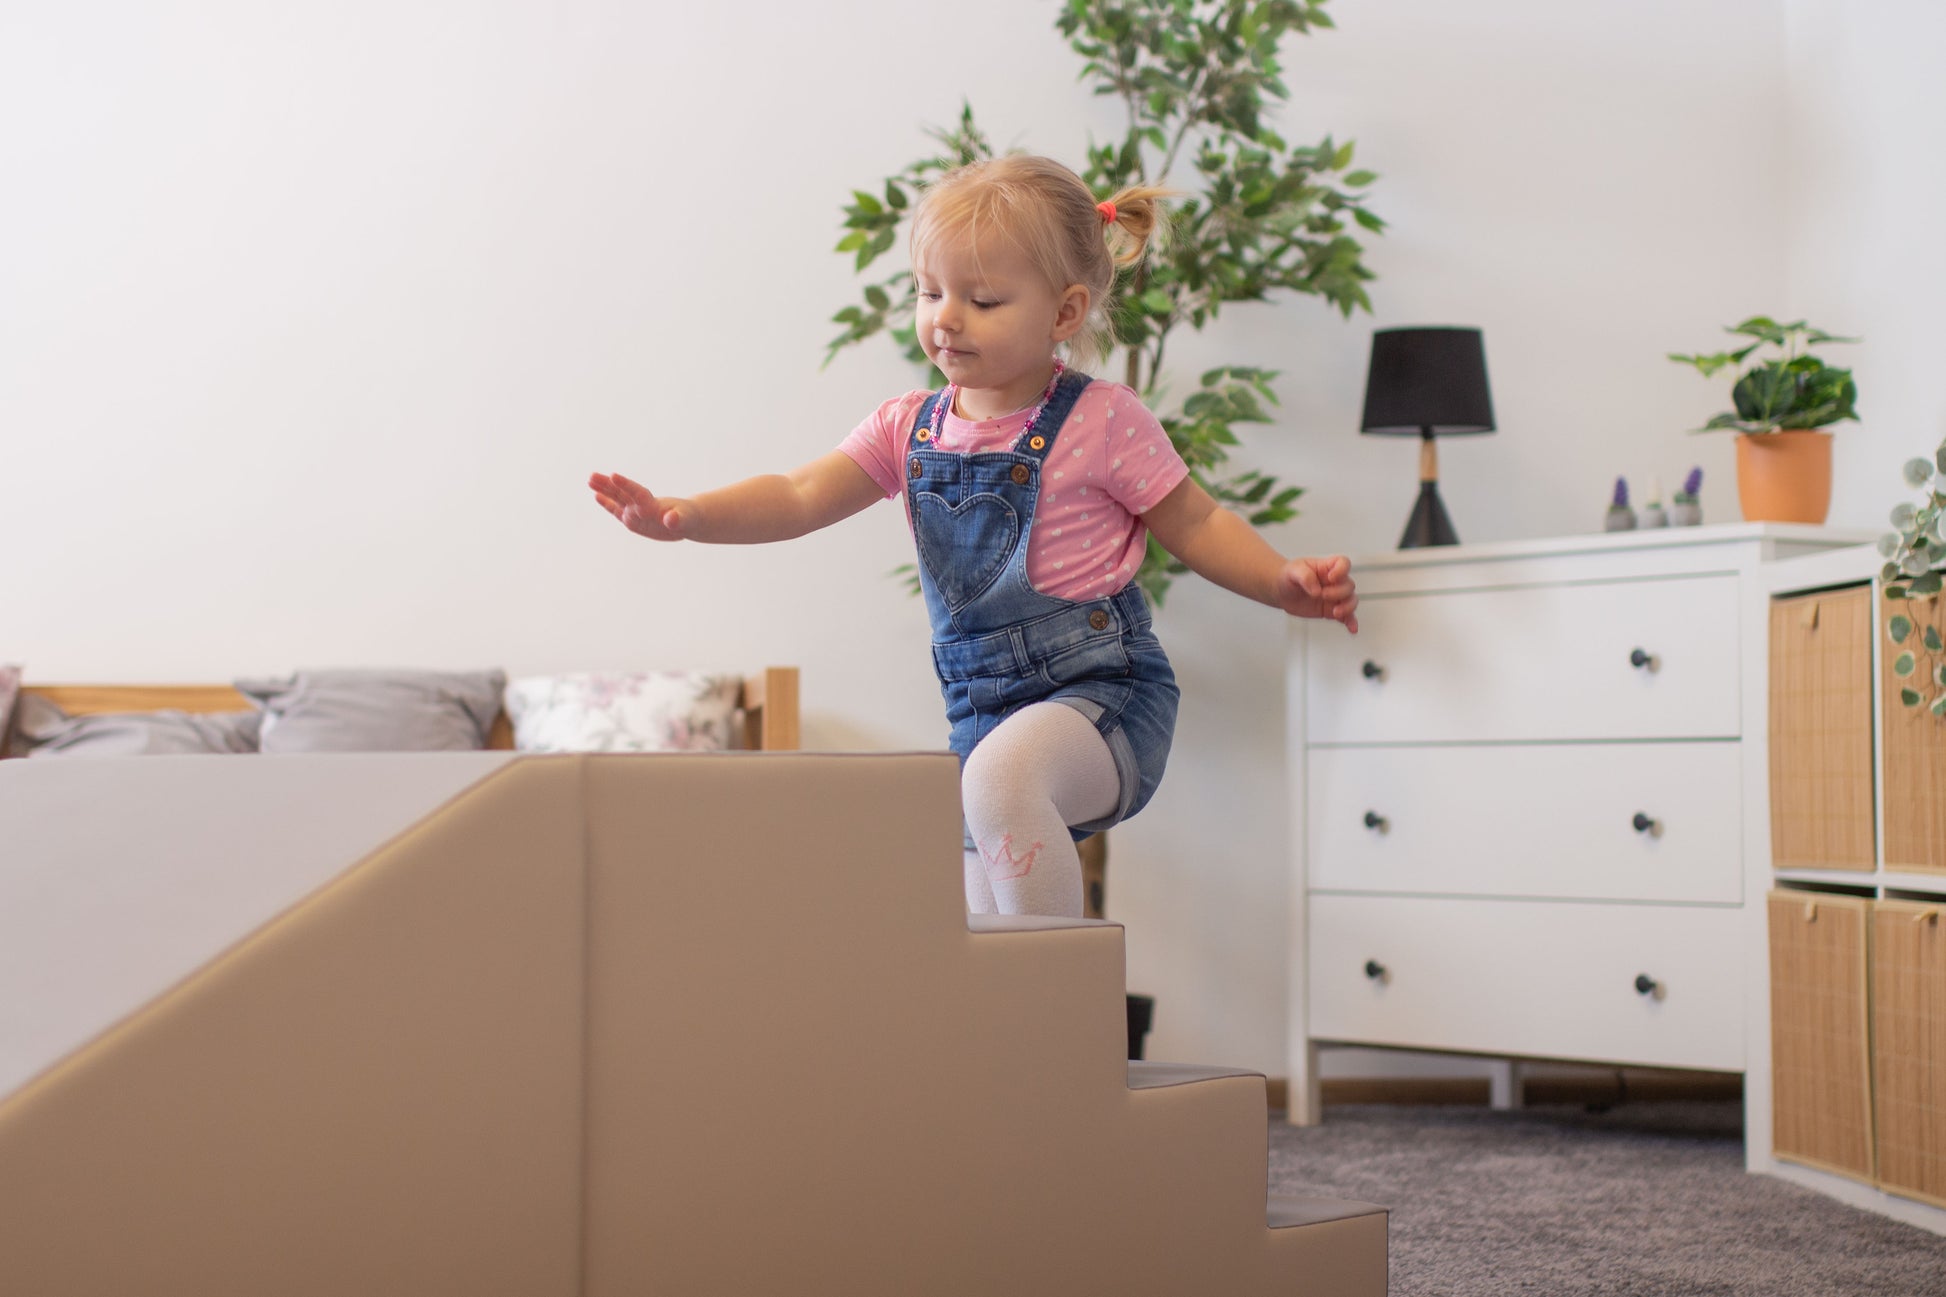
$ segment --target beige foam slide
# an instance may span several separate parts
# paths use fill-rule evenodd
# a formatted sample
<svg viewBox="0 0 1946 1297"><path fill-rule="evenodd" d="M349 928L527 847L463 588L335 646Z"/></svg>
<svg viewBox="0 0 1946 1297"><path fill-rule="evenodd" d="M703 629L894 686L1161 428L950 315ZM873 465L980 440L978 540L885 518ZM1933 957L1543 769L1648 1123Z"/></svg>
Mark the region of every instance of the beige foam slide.
<svg viewBox="0 0 1946 1297"><path fill-rule="evenodd" d="M1249 1072L1125 1061L1122 929L1092 921L966 919L961 900L957 769L950 754L734 754L580 757L151 758L4 763L0 779L0 1292L198 1297L331 1294L606 1297L622 1294L1383 1294L1386 1214L1367 1203L1267 1197L1264 1079Z"/></svg>

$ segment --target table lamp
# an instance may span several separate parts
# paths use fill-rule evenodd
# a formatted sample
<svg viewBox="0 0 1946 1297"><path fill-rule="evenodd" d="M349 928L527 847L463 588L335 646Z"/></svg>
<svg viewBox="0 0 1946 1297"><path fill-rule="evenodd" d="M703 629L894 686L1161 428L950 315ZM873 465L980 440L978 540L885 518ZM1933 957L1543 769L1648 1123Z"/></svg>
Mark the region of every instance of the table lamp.
<svg viewBox="0 0 1946 1297"><path fill-rule="evenodd" d="M1494 425L1481 330L1467 327L1405 327L1375 330L1369 364L1361 431L1366 434L1421 436L1420 493L1399 544L1400 549L1455 544L1459 541L1437 490L1436 436L1493 432Z"/></svg>

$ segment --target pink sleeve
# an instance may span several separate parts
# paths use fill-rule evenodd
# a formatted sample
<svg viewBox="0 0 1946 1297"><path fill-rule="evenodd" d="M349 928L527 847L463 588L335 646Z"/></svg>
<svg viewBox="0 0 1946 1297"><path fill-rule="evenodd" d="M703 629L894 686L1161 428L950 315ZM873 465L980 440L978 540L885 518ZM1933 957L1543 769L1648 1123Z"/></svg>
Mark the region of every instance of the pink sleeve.
<svg viewBox="0 0 1946 1297"><path fill-rule="evenodd" d="M1121 384L1099 381L1088 386L1076 407L1085 414L1086 424L1100 428L1101 452L1107 464L1103 477L1110 495L1132 514L1141 515L1156 506L1188 476L1189 470L1153 413L1145 406L1133 390Z"/></svg>
<svg viewBox="0 0 1946 1297"><path fill-rule="evenodd" d="M863 420L841 443L838 449L856 462L890 498L901 494L905 482L904 464L906 440L919 407L930 393L913 391L885 401Z"/></svg>

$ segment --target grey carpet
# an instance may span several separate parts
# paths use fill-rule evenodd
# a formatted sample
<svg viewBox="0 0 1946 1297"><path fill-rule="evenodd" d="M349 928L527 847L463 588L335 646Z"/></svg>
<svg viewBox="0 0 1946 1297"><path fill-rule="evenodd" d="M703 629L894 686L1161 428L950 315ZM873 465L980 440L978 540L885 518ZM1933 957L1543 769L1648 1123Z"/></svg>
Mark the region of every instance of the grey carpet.
<svg viewBox="0 0 1946 1297"><path fill-rule="evenodd" d="M1315 1128L1289 1127L1277 1113L1270 1124L1270 1184L1273 1192L1312 1192L1366 1200L1390 1206L1391 1297L1505 1297L1509 1295L1663 1297L1946 1297L1946 1238L1848 1205L1781 1180L1743 1171L1740 1102L1636 1101L1599 1111L1557 1104L1506 1112L1477 1107L1335 1106Z"/></svg>

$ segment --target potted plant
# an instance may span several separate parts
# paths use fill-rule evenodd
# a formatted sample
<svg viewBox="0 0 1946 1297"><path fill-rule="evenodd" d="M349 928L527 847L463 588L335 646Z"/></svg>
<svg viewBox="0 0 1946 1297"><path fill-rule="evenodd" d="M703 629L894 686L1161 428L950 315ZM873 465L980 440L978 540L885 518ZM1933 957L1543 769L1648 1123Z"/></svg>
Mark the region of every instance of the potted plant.
<svg viewBox="0 0 1946 1297"><path fill-rule="evenodd" d="M1253 468L1239 472L1227 464L1240 424L1271 422L1276 371L1240 365L1211 368L1193 382L1170 384L1162 359L1173 331L1201 331L1227 304L1271 300L1286 292L1322 298L1344 316L1371 308L1359 232L1380 233L1385 223L1363 205L1375 174L1352 166L1352 143L1288 144L1264 118L1271 101L1288 98L1278 57L1285 36L1332 26L1321 0L1065 0L1054 25L1082 60L1081 79L1126 110L1122 137L1091 145L1079 173L1103 199L1129 184L1169 185L1186 191L1148 258L1121 271L1113 324L1123 347L1121 379L1149 404L1199 483L1258 527L1291 519L1300 490ZM932 131L942 150L869 187L853 191L836 251L852 256L858 273L891 249L917 195L944 170L994 154L967 105L956 128ZM841 350L878 334L889 338L939 386L912 331L914 291L908 268L863 286L863 299L832 316L842 330L829 344L826 363ZM1185 570L1152 540L1136 581L1159 604L1172 576Z"/></svg>
<svg viewBox="0 0 1946 1297"><path fill-rule="evenodd" d="M1625 477L1617 477L1604 520L1604 530L1610 532L1632 530L1637 527L1637 518L1630 505L1628 488Z"/></svg>
<svg viewBox="0 0 1946 1297"><path fill-rule="evenodd" d="M1946 627L1940 598L1946 565L1946 439L1942 439L1932 461L1915 457L1903 467L1906 484L1922 490L1920 503L1902 502L1893 509L1890 520L1895 530L1881 538L1878 548L1887 561L1880 575L1885 600L1902 606L1888 617L1887 635L1900 652L1893 665L1894 674L1905 682L1899 694L1906 707L1925 707L1936 717L1946 718Z"/></svg>
<svg viewBox="0 0 1946 1297"><path fill-rule="evenodd" d="M1785 324L1757 315L1725 331L1755 340L1735 350L1707 355L1670 353L1670 360L1691 365L1706 377L1728 367L1742 365L1761 348L1774 348L1774 353L1751 363L1738 376L1732 388L1733 410L1713 416L1699 431L1730 429L1737 431L1738 498L1745 520L1823 523L1829 510L1831 471L1830 425L1855 419L1856 388L1849 370L1831 367L1809 352L1813 345L1859 341L1830 335L1801 321Z"/></svg>
<svg viewBox="0 0 1946 1297"><path fill-rule="evenodd" d="M1699 494L1703 475L1701 466L1693 467L1685 477L1681 487L1673 495L1671 521L1674 526L1691 526L1700 525L1702 518Z"/></svg>

